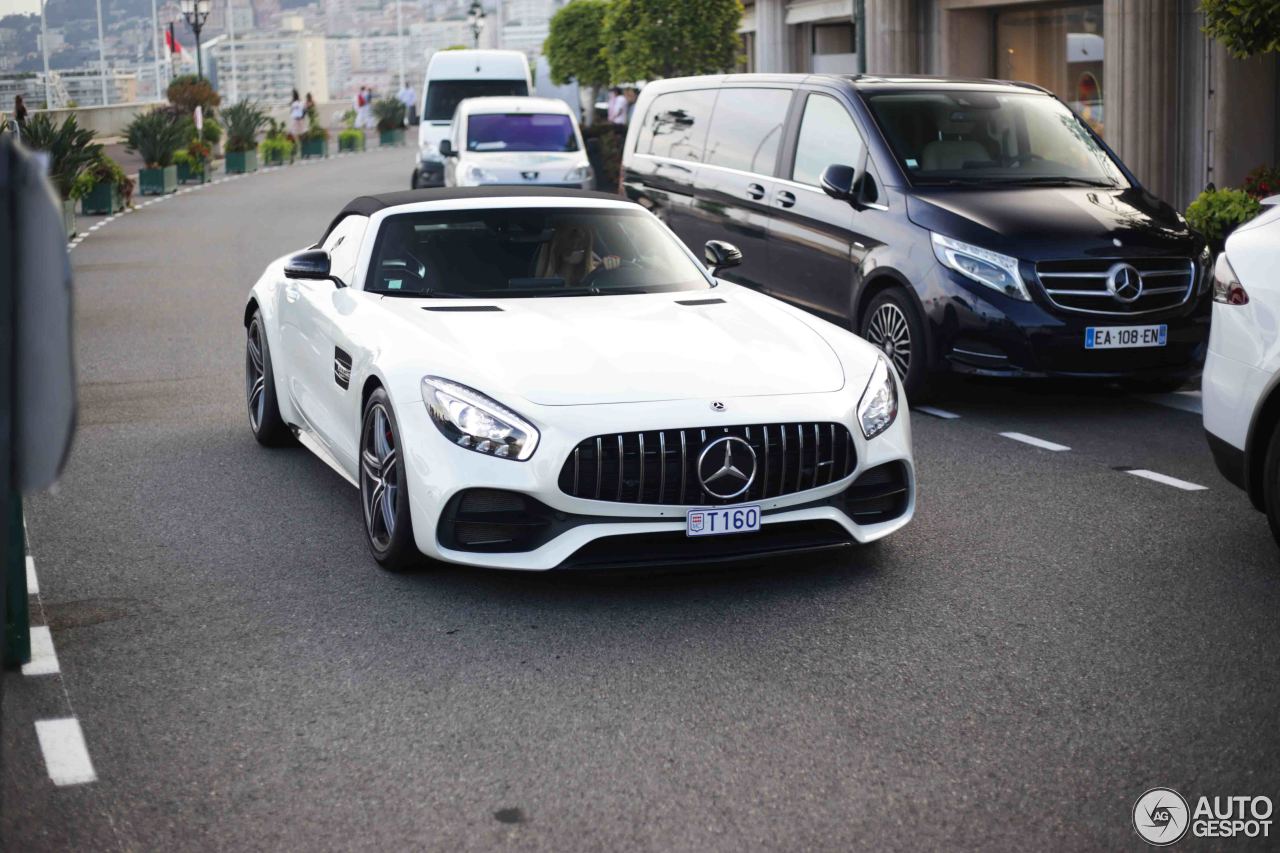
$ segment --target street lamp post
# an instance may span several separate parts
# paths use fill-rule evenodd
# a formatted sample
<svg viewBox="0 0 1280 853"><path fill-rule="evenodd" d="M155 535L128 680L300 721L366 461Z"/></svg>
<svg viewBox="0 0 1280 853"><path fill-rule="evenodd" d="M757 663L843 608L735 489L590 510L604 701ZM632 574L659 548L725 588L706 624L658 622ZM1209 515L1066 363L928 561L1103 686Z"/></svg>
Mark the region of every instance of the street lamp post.
<svg viewBox="0 0 1280 853"><path fill-rule="evenodd" d="M473 0L468 10L467 18L471 31L475 48L479 48L481 34L484 28L486 15L480 0Z"/></svg>
<svg viewBox="0 0 1280 853"><path fill-rule="evenodd" d="M180 9L189 27L192 31L196 42L197 66L197 79L202 79L202 64L200 34L210 11L210 0L180 0Z"/></svg>

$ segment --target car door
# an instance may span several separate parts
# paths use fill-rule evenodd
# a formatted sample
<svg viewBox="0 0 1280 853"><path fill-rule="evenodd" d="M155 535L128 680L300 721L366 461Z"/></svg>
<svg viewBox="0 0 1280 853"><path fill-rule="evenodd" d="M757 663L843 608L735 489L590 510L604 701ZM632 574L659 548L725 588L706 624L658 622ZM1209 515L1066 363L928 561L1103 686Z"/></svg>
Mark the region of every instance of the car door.
<svg viewBox="0 0 1280 853"><path fill-rule="evenodd" d="M329 281L286 280L280 314L280 322L289 374L289 392L308 429L333 451L341 447L339 398L347 389L352 350L344 332L344 319L354 308L355 291ZM362 216L347 216L327 235L321 246L331 256L331 272L348 284L354 280L355 263L368 219ZM345 360L345 385L342 366Z"/></svg>
<svg viewBox="0 0 1280 853"><path fill-rule="evenodd" d="M810 91L800 93L804 99L793 141L784 156L783 178L779 180L771 196L771 293L814 312L843 320L849 316L857 270L871 243L862 229L867 211L858 212L849 202L828 197L821 188L820 179L824 169L833 164L863 166L867 159L864 141L846 105L826 92Z"/></svg>
<svg viewBox="0 0 1280 853"><path fill-rule="evenodd" d="M785 87L723 87L717 96L703 164L698 174L686 241L701 258L704 242L712 239L727 240L743 251L743 263L725 272L724 278L761 290L768 290L770 267L769 229L772 212L770 205L777 189L774 178L788 110L794 91Z"/></svg>
<svg viewBox="0 0 1280 853"><path fill-rule="evenodd" d="M636 144L624 176L624 188L629 198L646 207L669 227L701 257L702 251L691 216L695 182L704 153L705 142L716 97L715 88L671 91L658 95L649 106L636 138Z"/></svg>

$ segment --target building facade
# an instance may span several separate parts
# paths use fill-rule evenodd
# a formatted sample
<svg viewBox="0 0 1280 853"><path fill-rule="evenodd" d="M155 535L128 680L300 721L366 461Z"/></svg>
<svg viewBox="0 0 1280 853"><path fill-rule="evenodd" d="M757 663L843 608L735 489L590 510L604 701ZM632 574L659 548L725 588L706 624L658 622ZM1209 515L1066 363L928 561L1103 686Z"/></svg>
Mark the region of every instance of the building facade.
<svg viewBox="0 0 1280 853"><path fill-rule="evenodd" d="M207 61L215 66L212 75L224 96L236 99L251 99L267 105L289 104L294 88L301 94L310 93L317 102L330 100L324 36L294 31L276 33L254 32L242 39L238 34L233 45L225 38L213 45Z"/></svg>
<svg viewBox="0 0 1280 853"><path fill-rule="evenodd" d="M925 74L1013 79L1042 85L1076 109L1104 138L1151 191L1182 207L1209 183L1236 187L1253 167L1280 161L1279 75L1275 56L1236 61L1203 32L1198 0L1100 0L1096 2L977 0L757 0L747 5L741 28L748 70L834 73ZM863 38L857 36L858 6L866 18Z"/></svg>

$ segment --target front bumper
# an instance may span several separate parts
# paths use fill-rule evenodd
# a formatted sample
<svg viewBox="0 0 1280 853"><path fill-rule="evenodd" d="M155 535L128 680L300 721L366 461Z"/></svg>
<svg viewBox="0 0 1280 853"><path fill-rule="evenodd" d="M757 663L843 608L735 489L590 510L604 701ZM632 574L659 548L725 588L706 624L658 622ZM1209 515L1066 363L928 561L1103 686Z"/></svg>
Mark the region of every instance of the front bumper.
<svg viewBox="0 0 1280 853"><path fill-rule="evenodd" d="M417 176L415 188L443 187L444 183L444 165L443 161L427 160L420 160L416 172Z"/></svg>
<svg viewBox="0 0 1280 853"><path fill-rule="evenodd" d="M1189 379L1199 373L1205 361L1210 323L1210 301L1207 294L1197 294L1187 304L1168 311L1130 317L1112 315L1073 313L1048 307L1032 282L1033 301L1028 302L1007 297L973 282L938 264L923 291L931 346L931 362L934 369L977 375L1017 377L1054 377L1100 379ZM1101 350L1090 350L1083 346L1087 327L1151 325L1168 325L1167 345L1163 347Z"/></svg>
<svg viewBox="0 0 1280 853"><path fill-rule="evenodd" d="M431 422L420 400L398 407L415 537L419 550L432 558L465 565L524 570L700 562L750 558L871 542L905 526L913 517L916 491L908 412L903 408L893 426L869 442L856 427L849 392L792 396L781 398L742 398L729 400L733 423L774 423L785 421L836 421L851 425L858 461L853 475L818 488L754 502L762 511L761 533L706 538L690 550L677 545L684 536L686 511L702 505L651 505L573 498L559 488L560 468L577 443L589 436L621 430L653 430L703 427L727 416L710 412L705 401L672 401L649 406L623 405L538 407L522 405L519 410L538 425L541 435L538 450L527 463L496 459L450 445ZM526 551L480 553L449 546L457 541L440 527L450 522L451 502L462 492L476 489L489 489L528 496L555 514L560 526L548 540ZM852 517L840 497L867 471L890 462L901 462L907 489L902 512L889 520L860 523ZM615 559L619 555L633 554L635 559ZM574 424L569 430L554 424Z"/></svg>

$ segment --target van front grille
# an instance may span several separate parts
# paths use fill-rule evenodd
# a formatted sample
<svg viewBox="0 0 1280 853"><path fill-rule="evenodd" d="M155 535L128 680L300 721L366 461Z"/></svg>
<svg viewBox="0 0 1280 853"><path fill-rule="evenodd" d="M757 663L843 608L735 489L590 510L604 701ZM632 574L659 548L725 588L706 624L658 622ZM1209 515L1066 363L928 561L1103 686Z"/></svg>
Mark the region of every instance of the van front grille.
<svg viewBox="0 0 1280 853"><path fill-rule="evenodd" d="M1131 316L1157 312L1179 307L1190 299L1195 290L1196 266L1191 260L1183 258L1124 258L1041 261L1036 266L1037 275L1050 301L1058 308L1069 312L1121 316ZM1115 287L1119 275L1121 287ZM1135 280L1140 283L1140 288L1134 287Z"/></svg>

